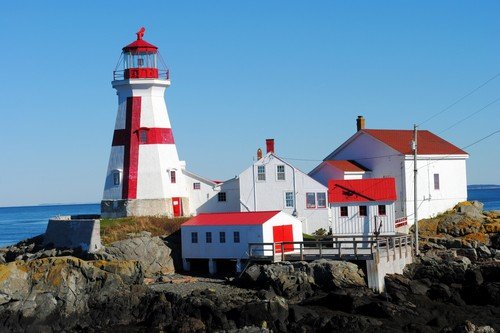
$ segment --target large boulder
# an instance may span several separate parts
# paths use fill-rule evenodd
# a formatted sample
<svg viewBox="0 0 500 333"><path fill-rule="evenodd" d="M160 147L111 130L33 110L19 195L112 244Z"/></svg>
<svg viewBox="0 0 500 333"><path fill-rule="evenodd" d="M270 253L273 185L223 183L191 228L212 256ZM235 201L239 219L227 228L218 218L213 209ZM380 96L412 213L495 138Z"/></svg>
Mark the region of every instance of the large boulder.
<svg viewBox="0 0 500 333"><path fill-rule="evenodd" d="M437 233L447 234L456 237L464 236L469 234L481 232L483 228L482 224L482 220L475 218L470 217L469 215L455 214L450 214L438 222L437 229Z"/></svg>
<svg viewBox="0 0 500 333"><path fill-rule="evenodd" d="M458 211L457 212L465 215L474 219L479 219L479 220L484 218L483 212L484 204L478 201L467 201L459 203L454 208Z"/></svg>
<svg viewBox="0 0 500 333"><path fill-rule="evenodd" d="M137 234L130 234L128 239L115 242L105 248L99 255L103 255L103 259L120 260L136 260L140 262L146 277L152 277L158 275L174 274L175 270L173 261L171 257L171 249L158 237L151 237L151 233L147 232L142 232Z"/></svg>
<svg viewBox="0 0 500 333"><path fill-rule="evenodd" d="M324 259L320 259L309 264L310 274L314 279L315 283L320 286L328 289L336 287L336 288L355 287L366 286L366 283L364 279L364 274L358 266L352 263L343 261L335 261Z"/></svg>

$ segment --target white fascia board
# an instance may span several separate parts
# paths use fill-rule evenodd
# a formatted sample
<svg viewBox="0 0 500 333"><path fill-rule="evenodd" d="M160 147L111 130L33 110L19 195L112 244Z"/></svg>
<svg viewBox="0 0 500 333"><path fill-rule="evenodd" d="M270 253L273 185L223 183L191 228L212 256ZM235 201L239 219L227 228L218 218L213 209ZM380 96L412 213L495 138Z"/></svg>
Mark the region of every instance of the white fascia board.
<svg viewBox="0 0 500 333"><path fill-rule="evenodd" d="M358 131L343 143L331 153L326 157L323 159L324 161L333 159L333 157L339 153L344 149L352 142L358 137L361 135L361 131Z"/></svg>
<svg viewBox="0 0 500 333"><path fill-rule="evenodd" d="M469 158L469 154L449 154L451 155L443 154L435 154L429 155L417 154L417 158L418 160L422 159L443 160L448 160L453 159L457 160L461 159L465 159ZM404 156L405 160L413 160L414 156L413 154L409 154Z"/></svg>
<svg viewBox="0 0 500 333"><path fill-rule="evenodd" d="M319 185L319 186L324 188L326 189L328 188L314 179L307 174L302 171L294 166L293 165L282 158L279 157L272 153L270 153L265 156L270 155L271 155L275 158L284 163L289 165L290 166L297 172L303 176L310 178L313 181Z"/></svg>
<svg viewBox="0 0 500 333"><path fill-rule="evenodd" d="M194 179L209 185L214 186L218 184L215 182L198 175L186 170L187 169L182 169L182 172L187 176Z"/></svg>

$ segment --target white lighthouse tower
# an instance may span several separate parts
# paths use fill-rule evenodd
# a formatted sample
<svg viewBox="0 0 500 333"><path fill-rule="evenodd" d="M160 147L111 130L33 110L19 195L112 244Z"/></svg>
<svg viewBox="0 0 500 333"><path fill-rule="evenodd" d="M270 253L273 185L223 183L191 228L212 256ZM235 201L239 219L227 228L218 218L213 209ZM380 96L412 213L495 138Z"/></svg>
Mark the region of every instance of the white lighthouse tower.
<svg viewBox="0 0 500 333"><path fill-rule="evenodd" d="M155 215L172 216L181 216L189 214L189 203L184 174L185 163L179 159L164 98L165 89L170 86L169 70L158 66L160 59L157 47L143 40L145 29L141 28L137 35L137 40L123 48L121 59L114 73L113 88L117 89L118 101L118 109L101 207L102 217L147 216Z"/></svg>

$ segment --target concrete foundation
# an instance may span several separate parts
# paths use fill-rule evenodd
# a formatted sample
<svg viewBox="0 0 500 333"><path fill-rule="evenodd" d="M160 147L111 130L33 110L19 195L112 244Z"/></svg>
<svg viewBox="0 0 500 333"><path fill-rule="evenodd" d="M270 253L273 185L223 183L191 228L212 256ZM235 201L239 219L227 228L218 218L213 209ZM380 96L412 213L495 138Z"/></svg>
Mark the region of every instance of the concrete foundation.
<svg viewBox="0 0 500 333"><path fill-rule="evenodd" d="M402 274L406 265L413 262L413 256L412 247L408 246L401 246L381 251L377 253L374 260L367 260L366 262L368 287L369 287L376 292L380 293L385 291L385 276L388 274Z"/></svg>
<svg viewBox="0 0 500 333"><path fill-rule="evenodd" d="M101 214L102 218L118 218L130 216L163 216L174 217L173 213L172 198L166 198L164 199L147 199L119 200L101 200ZM189 216L189 198L181 198L182 204L182 211L184 216Z"/></svg>
<svg viewBox="0 0 500 333"><path fill-rule="evenodd" d="M100 221L98 215L75 215L73 216L61 216L49 219L49 222L44 237L44 246L51 245L58 248L80 248L85 251L90 252L98 251L102 247L100 233Z"/></svg>

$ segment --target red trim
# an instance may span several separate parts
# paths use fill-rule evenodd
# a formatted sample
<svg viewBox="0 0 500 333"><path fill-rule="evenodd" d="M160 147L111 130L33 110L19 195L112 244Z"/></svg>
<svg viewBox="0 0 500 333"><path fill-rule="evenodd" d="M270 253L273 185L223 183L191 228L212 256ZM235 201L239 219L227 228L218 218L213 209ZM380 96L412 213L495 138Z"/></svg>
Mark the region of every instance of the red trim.
<svg viewBox="0 0 500 333"><path fill-rule="evenodd" d="M147 141L144 143L140 142L140 144L173 144L175 143L172 130L169 128L140 128L134 132L138 136L141 130L148 130ZM126 145L128 143L129 139L128 133L126 129L114 130L114 134L112 144L114 146Z"/></svg>
<svg viewBox="0 0 500 333"><path fill-rule="evenodd" d="M137 183L138 163L139 139L137 135L133 135L139 128L140 124L141 104L141 97L127 97L126 118L126 128L124 131L124 135L126 142L124 142L125 149L124 150L124 172L122 192L122 199L135 199L137 195Z"/></svg>
<svg viewBox="0 0 500 333"><path fill-rule="evenodd" d="M124 70L124 78L126 79L147 78L157 78L159 77L158 70L157 68L130 68Z"/></svg>

